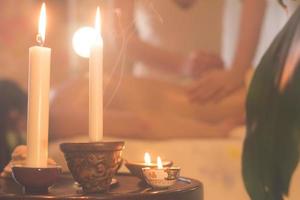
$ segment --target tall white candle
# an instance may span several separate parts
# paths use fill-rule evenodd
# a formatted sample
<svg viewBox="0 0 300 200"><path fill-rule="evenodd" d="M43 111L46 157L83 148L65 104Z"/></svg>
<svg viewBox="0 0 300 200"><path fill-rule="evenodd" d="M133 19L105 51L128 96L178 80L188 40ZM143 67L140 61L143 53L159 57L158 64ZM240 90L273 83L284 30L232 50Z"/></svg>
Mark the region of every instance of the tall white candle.
<svg viewBox="0 0 300 200"><path fill-rule="evenodd" d="M50 70L51 50L50 48L42 47L45 39L46 21L46 11L45 4L43 3L40 16L39 23L39 29L37 39L41 46L34 46L29 49L29 69L28 92L28 107L27 130L27 166L32 167L47 167L48 149L48 134L49 112L49 98L50 76Z"/></svg>
<svg viewBox="0 0 300 200"><path fill-rule="evenodd" d="M100 10L98 6L96 14L95 23L96 36L95 41L91 48L90 54L89 65L89 133L90 141L95 142L102 140L103 136L103 41L101 35L101 25Z"/></svg>

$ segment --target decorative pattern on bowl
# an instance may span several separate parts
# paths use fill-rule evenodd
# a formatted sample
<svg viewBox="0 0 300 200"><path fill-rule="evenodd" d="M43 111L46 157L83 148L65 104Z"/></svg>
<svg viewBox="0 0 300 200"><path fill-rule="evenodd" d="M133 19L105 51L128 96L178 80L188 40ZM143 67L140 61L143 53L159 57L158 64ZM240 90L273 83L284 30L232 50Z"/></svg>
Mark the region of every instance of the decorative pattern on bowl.
<svg viewBox="0 0 300 200"><path fill-rule="evenodd" d="M155 189L164 189L169 187L175 184L180 175L180 168L178 167L171 167L169 168L158 169L156 168L142 168L143 172L146 182Z"/></svg>
<svg viewBox="0 0 300 200"><path fill-rule="evenodd" d="M64 153L69 169L75 181L79 183L85 193L93 193L106 192L109 188L112 181L113 176L116 174L122 163L122 159L121 155L124 147L124 142L99 142L95 143L64 143L60 145L61 149Z"/></svg>
<svg viewBox="0 0 300 200"><path fill-rule="evenodd" d="M132 175L133 175L143 180L145 179L143 173L143 168L157 168L157 164L155 163L151 163L150 165L145 163L134 163L127 161L125 161L125 165ZM170 167L174 164L173 163L172 161L165 161L161 164L163 164L163 167Z"/></svg>

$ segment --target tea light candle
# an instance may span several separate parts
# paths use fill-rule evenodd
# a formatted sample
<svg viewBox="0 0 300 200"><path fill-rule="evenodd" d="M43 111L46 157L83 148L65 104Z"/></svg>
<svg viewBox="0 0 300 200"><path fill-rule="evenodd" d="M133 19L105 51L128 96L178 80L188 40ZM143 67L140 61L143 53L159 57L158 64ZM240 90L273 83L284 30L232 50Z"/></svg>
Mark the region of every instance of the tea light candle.
<svg viewBox="0 0 300 200"><path fill-rule="evenodd" d="M91 48L90 52L89 67L89 136L91 142L97 142L103 140L103 41L101 35L101 25L100 10L98 6L96 13L95 22L95 30L96 32L95 41Z"/></svg>
<svg viewBox="0 0 300 200"><path fill-rule="evenodd" d="M149 153L147 151L144 155L144 163L149 166L151 165L151 157Z"/></svg>
<svg viewBox="0 0 300 200"><path fill-rule="evenodd" d="M163 169L163 166L161 158L158 156L157 159L157 169Z"/></svg>
<svg viewBox="0 0 300 200"><path fill-rule="evenodd" d="M51 49L49 48L43 47L45 39L46 25L46 11L45 2L42 5L39 21L39 27L38 31L37 40L40 46L34 46L29 49L29 69L28 92L28 105L27 128L27 154L26 165L30 167L47 167L48 149L48 135L49 113L49 99L50 77L50 71Z"/></svg>
<svg viewBox="0 0 300 200"><path fill-rule="evenodd" d="M157 168L157 163L151 161L151 157L150 153L146 152L144 155L144 162L133 162L125 161L125 165L132 174L142 179L144 179L143 173L142 169L147 167L148 168ZM164 167L171 167L173 163L172 161L165 161L160 164Z"/></svg>
<svg viewBox="0 0 300 200"><path fill-rule="evenodd" d="M151 168L147 167L142 169L143 170L143 174L147 183L151 186L156 189L162 189L167 188L175 184L180 175L180 168L178 167L164 167L163 165L160 157L157 157L157 168Z"/></svg>
<svg viewBox="0 0 300 200"><path fill-rule="evenodd" d="M166 161L162 162L161 159L159 163L158 162L156 163L152 162L151 156L149 152L145 152L144 155L144 163L140 163L140 165L143 165L145 167L154 167L152 168L158 167L158 163L161 166L171 166L172 164L172 162L170 161Z"/></svg>

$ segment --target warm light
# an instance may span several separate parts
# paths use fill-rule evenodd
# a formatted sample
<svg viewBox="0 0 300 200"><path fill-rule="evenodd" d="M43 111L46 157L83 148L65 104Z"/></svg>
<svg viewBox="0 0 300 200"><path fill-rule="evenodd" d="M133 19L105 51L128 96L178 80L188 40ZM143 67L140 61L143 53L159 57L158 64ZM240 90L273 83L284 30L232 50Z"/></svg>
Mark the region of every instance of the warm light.
<svg viewBox="0 0 300 200"><path fill-rule="evenodd" d="M89 58L90 54L90 49L91 49L93 45L103 45L103 43L101 35L101 14L100 9L98 6L97 9L95 19L95 23L94 28L90 27L83 27L77 30L74 34L72 41L73 48L76 53L80 56L85 58Z"/></svg>
<svg viewBox="0 0 300 200"><path fill-rule="evenodd" d="M158 155L157 160L157 168L159 169L163 169L163 165L160 157Z"/></svg>
<svg viewBox="0 0 300 200"><path fill-rule="evenodd" d="M38 39L37 39L39 43L43 44L45 40L46 26L46 8L45 3L43 3L41 9L39 21L38 34Z"/></svg>
<svg viewBox="0 0 300 200"><path fill-rule="evenodd" d="M97 8L95 20L95 28L97 36L101 36L101 17L99 5Z"/></svg>
<svg viewBox="0 0 300 200"><path fill-rule="evenodd" d="M149 153L147 151L144 155L144 161L146 165L151 165L151 157Z"/></svg>
<svg viewBox="0 0 300 200"><path fill-rule="evenodd" d="M96 37L95 29L92 27L83 27L79 29L74 33L74 35L72 41L73 48L76 53L80 56L85 58L89 58L90 54L90 50L95 41Z"/></svg>

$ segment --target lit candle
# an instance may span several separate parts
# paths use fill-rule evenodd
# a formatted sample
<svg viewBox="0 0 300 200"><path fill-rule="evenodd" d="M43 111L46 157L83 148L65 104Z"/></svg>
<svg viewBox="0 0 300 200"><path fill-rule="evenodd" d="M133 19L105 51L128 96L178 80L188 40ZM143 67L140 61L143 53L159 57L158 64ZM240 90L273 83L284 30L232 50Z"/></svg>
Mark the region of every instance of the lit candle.
<svg viewBox="0 0 300 200"><path fill-rule="evenodd" d="M26 164L30 167L47 167L48 149L48 135L49 113L49 98L50 72L51 50L50 48L43 47L45 39L46 25L46 10L44 2L42 5L39 21L39 26L37 38L38 46L31 47L29 50L29 69L28 92L28 107L27 130L27 159Z"/></svg>
<svg viewBox="0 0 300 200"><path fill-rule="evenodd" d="M144 163L149 166L151 165L151 157L149 153L147 151L144 155Z"/></svg>
<svg viewBox="0 0 300 200"><path fill-rule="evenodd" d="M100 10L98 6L97 8L95 22L95 26L96 36L95 41L91 48L90 54L89 65L89 137L92 142L97 142L102 140L103 136L103 41L101 35L101 25Z"/></svg>
<svg viewBox="0 0 300 200"><path fill-rule="evenodd" d="M180 175L180 168L178 167L164 167L161 159L158 155L157 160L157 168L154 168L146 167L142 169L143 174L143 178L145 178L146 182L154 188L160 189L167 188L175 184Z"/></svg>
<svg viewBox="0 0 300 200"><path fill-rule="evenodd" d="M159 169L163 169L163 165L160 157L158 155L157 160L157 168Z"/></svg>

